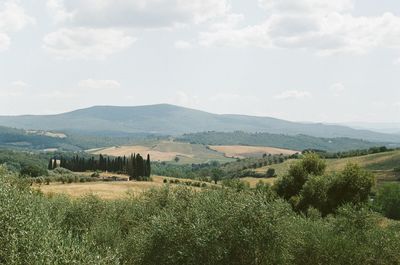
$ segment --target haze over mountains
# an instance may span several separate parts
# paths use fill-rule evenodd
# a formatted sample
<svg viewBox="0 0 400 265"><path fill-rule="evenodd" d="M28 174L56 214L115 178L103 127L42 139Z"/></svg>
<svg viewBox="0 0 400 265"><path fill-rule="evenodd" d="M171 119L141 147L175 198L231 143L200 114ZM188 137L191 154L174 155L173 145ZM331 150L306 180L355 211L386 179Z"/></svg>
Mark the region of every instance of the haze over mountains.
<svg viewBox="0 0 400 265"><path fill-rule="evenodd" d="M260 117L241 115L217 114L166 104L129 107L97 106L61 114L49 115L0 116L0 125L5 126L25 129L44 130L103 134L110 135L124 133L149 133L175 136L187 133L210 131L230 132L234 131L257 132L264 132L276 134L296 135L301 134L326 138L345 137L377 142L389 142L400 143L400 136L396 135L352 128L345 126L316 123L303 123L293 122L267 117Z"/></svg>

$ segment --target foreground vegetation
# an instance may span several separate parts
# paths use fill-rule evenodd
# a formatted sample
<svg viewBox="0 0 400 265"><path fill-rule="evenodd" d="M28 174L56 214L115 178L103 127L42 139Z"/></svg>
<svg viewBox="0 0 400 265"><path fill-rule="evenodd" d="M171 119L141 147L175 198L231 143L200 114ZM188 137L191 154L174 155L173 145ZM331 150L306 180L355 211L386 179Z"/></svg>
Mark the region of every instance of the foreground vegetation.
<svg viewBox="0 0 400 265"><path fill-rule="evenodd" d="M102 200L92 196L76 199L54 195L46 196L30 188L26 181L0 167L0 264L7 264L256 264L400 264L400 223L384 218L379 212L395 219L399 216L397 207L400 194L400 187L381 188L373 201L373 177L355 165L348 165L343 171L333 175L324 172L326 164L315 155L308 155L291 166L289 172L273 187L261 183L252 189L237 180L224 180L221 185L196 191L192 188L177 187L171 188L167 182L160 188L121 200Z"/></svg>

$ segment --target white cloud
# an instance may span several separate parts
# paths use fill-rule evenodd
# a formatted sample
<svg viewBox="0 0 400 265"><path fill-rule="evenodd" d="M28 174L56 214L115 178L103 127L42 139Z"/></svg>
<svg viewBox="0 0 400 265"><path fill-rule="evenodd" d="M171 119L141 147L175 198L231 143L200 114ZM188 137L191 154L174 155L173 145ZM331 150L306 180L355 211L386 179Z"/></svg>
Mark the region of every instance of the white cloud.
<svg viewBox="0 0 400 265"><path fill-rule="evenodd" d="M336 83L332 85L331 84L330 90L333 92L334 96L339 96L346 90L345 86L342 83L338 82L340 83Z"/></svg>
<svg viewBox="0 0 400 265"><path fill-rule="evenodd" d="M81 88L98 89L115 89L120 87L121 85L118 81L112 80L104 80L86 79L88 80L83 80L79 82L78 86Z"/></svg>
<svg viewBox="0 0 400 265"><path fill-rule="evenodd" d="M331 12L337 12L350 11L354 6L353 0L334 0L336 1L328 0L259 0L260 5L268 11L282 12L293 13L308 13L306 14L315 13L319 13L324 15Z"/></svg>
<svg viewBox="0 0 400 265"><path fill-rule="evenodd" d="M17 1L7 0L9 1L0 1L0 32L16 32L21 30L25 27L30 24L35 24L35 19L31 17L26 14L24 9L19 5Z"/></svg>
<svg viewBox="0 0 400 265"><path fill-rule="evenodd" d="M111 29L101 29L79 28L62 28L45 36L44 41L44 48L52 54L59 58L66 59L103 59L109 56L122 51L130 47L134 43L136 39L121 30Z"/></svg>
<svg viewBox="0 0 400 265"><path fill-rule="evenodd" d="M191 49L193 47L192 43L186 41L178 40L180 41L176 41L174 44L174 47L178 49Z"/></svg>
<svg viewBox="0 0 400 265"><path fill-rule="evenodd" d="M400 50L400 17L390 13L386 13L380 16L355 16L351 13L354 2L353 0L340 0L336 1L326 0L260 0L261 5L265 8L266 18L262 23L241 28L233 27L205 32L200 35L200 44L208 46L214 45L219 46L223 45L243 47L248 46L267 48L278 48L305 49L313 51L319 55L329 55L341 53L364 54L376 48L388 48Z"/></svg>
<svg viewBox="0 0 400 265"><path fill-rule="evenodd" d="M35 24L35 19L27 15L22 7L16 2L18 1L8 0L6 1L0 1L0 51L7 50L11 43L11 40L8 34L10 33L17 32L21 30L30 24Z"/></svg>
<svg viewBox="0 0 400 265"><path fill-rule="evenodd" d="M12 86L17 87L24 88L28 86L29 85L25 82L20 80L16 81L15 81L11 83Z"/></svg>
<svg viewBox="0 0 400 265"><path fill-rule="evenodd" d="M282 100L293 99L302 99L311 97L311 93L307 91L292 90L288 90L276 95L275 98L278 99Z"/></svg>
<svg viewBox="0 0 400 265"><path fill-rule="evenodd" d="M179 24L201 23L224 15L231 9L228 0L131 0L65 0L48 0L47 5L55 20L59 22L71 23L73 25L89 27L144 27L157 28L172 27Z"/></svg>

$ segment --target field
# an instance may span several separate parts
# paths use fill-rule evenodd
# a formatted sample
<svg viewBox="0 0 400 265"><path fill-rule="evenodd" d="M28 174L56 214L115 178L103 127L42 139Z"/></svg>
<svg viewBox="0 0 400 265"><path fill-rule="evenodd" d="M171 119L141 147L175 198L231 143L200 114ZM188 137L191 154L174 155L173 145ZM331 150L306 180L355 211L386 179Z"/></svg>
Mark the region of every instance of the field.
<svg viewBox="0 0 400 265"><path fill-rule="evenodd" d="M109 200L116 199L121 199L142 194L144 192L154 189L160 188L164 186L164 179L171 180L176 180L173 178L158 176L152 176L152 181L141 182L133 181L100 182L78 183L65 184L59 183L51 183L48 185L42 185L35 187L47 195L60 194L64 194L74 198L79 198L88 195L94 195L100 198ZM193 183L197 181L186 179L178 179L182 183L188 181ZM127 176L122 175L118 175L119 178L127 178ZM192 187L190 189L199 190L202 188ZM109 174L102 174L103 177L112 176ZM179 185L171 184L174 188ZM208 186L213 184L207 183Z"/></svg>
<svg viewBox="0 0 400 265"><path fill-rule="evenodd" d="M278 148L268 147L252 146L232 145L229 145L225 146L209 146L209 148L218 152L222 153L227 157L239 158L254 157L261 156L266 153L268 154L277 155L281 154L288 155L299 153L299 151Z"/></svg>
<svg viewBox="0 0 400 265"><path fill-rule="evenodd" d="M153 141L145 142L141 145L123 146L117 146L93 149L87 150L88 153L99 155L100 154L114 156L128 156L134 153L138 153L144 155L150 154L153 161L174 161L177 156L179 159L178 164L206 163L212 161L227 162L234 161L234 158L261 157L265 153L274 155L275 154L280 154L289 155L297 153L299 151L292 150L269 147L233 145L227 146L208 146L200 144L193 144L181 142L162 140L164 141Z"/></svg>
<svg viewBox="0 0 400 265"><path fill-rule="evenodd" d="M131 146L117 146L106 148L92 149L86 151L92 154L100 154L114 156L129 156L133 153L138 153L144 155L150 154L152 161L173 161L177 156L179 159L178 163L182 164L201 163L206 163L211 161L228 162L233 160L225 157L223 153L222 153L208 149L206 146L198 144L193 144L171 141L153 141L155 142L150 142L143 145Z"/></svg>
<svg viewBox="0 0 400 265"><path fill-rule="evenodd" d="M242 181L249 184L251 188L257 187L255 186L260 182L267 183L265 184L273 185L276 179L277 178L261 178L248 177L244 178L241 178L241 182Z"/></svg>

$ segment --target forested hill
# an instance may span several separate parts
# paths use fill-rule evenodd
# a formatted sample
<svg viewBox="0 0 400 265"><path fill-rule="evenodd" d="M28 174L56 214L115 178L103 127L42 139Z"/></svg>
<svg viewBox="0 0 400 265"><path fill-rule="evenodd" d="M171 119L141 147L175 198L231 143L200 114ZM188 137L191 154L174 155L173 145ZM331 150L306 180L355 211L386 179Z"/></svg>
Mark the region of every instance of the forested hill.
<svg viewBox="0 0 400 265"><path fill-rule="evenodd" d="M363 130L358 130L343 126L314 123L303 123L293 122L267 117L259 117L239 115L222 115L165 104L131 107L98 106L55 115L48 115L36 116L32 115L24 116L0 116L0 125L18 128L41 130L72 131L83 133L91 133L106 132L110 135L117 133L136 133L141 132L168 135L177 135L207 131L233 132L238 130L248 132L262 132L276 134L296 135L301 134L313 136L330 138L343 137L379 142L395 142L400 143L400 136Z"/></svg>
<svg viewBox="0 0 400 265"><path fill-rule="evenodd" d="M276 134L262 133L249 133L237 131L232 133L218 132L211 132L207 132L190 134L186 134L178 138L178 140L195 144L216 145L240 145L263 146L267 146L281 148L285 148L294 150L315 149L322 150L330 152L334 152L359 149L365 149L380 145L386 145L383 143L372 142L348 138L321 138L304 135L297 135L293 136Z"/></svg>
<svg viewBox="0 0 400 265"><path fill-rule="evenodd" d="M21 129L17 129L0 126L0 148L19 150L34 150L55 149L65 151L76 151L107 146L124 145L134 144L147 139L158 139L159 135L140 134L142 133L117 135L110 137L102 135L89 135L74 133L63 134L46 131L29 131Z"/></svg>

